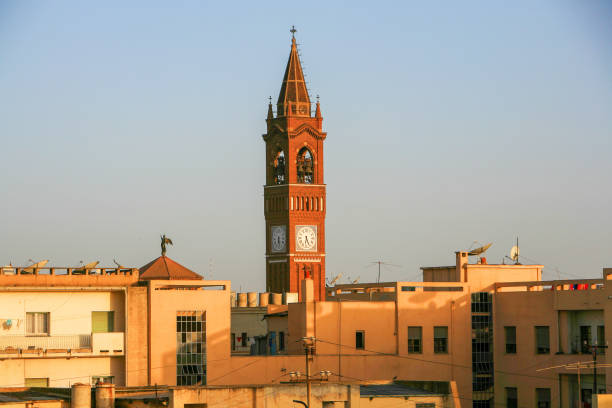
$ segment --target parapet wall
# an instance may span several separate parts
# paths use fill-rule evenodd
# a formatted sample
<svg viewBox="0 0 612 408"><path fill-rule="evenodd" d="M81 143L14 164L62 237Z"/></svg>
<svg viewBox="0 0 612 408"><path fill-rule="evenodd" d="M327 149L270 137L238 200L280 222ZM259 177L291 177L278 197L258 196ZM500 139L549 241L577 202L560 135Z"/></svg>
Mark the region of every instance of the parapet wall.
<svg viewBox="0 0 612 408"><path fill-rule="evenodd" d="M265 307L269 305L286 305L290 303L298 303L298 293L278 293L260 292L262 293L254 292L231 292L231 307Z"/></svg>

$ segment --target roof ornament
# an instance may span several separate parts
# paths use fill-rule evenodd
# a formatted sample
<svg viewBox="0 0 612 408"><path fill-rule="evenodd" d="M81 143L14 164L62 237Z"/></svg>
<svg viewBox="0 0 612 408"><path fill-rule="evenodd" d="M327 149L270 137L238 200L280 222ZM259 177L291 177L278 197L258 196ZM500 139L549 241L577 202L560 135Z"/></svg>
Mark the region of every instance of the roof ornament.
<svg viewBox="0 0 612 408"><path fill-rule="evenodd" d="M161 254L164 258L165 257L166 251L166 244L173 245L173 243L171 239L166 237L166 236L164 233L161 237Z"/></svg>
<svg viewBox="0 0 612 408"><path fill-rule="evenodd" d="M292 27L290 31L292 34L292 38L295 38L295 32L297 32L297 30L296 30L294 25L292 25Z"/></svg>

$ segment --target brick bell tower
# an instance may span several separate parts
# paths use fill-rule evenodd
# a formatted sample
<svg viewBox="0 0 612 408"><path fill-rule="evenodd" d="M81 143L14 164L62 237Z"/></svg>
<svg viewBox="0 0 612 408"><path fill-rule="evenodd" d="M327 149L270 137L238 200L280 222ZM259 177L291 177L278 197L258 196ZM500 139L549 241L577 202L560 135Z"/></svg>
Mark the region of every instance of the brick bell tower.
<svg viewBox="0 0 612 408"><path fill-rule="evenodd" d="M262 136L266 144L266 183L264 187L264 207L266 226L266 290L272 292L300 292L300 281L308 276L313 277L316 300L325 300L325 235L326 187L324 183L323 157L323 143L327 135L322 130L322 118L318 100L313 114L310 99L304 78L294 35L296 30L292 29L292 40L291 49L277 103L277 113L275 117L271 101L268 107L267 133Z"/></svg>

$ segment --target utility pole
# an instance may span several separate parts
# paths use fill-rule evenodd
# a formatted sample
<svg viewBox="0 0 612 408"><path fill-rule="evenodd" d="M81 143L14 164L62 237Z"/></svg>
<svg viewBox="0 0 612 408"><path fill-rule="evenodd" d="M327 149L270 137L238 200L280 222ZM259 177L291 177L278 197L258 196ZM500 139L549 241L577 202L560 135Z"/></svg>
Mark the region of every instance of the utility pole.
<svg viewBox="0 0 612 408"><path fill-rule="evenodd" d="M310 364L311 360L310 356L312 352L313 343L305 341L304 348L305 352L306 364L306 374L307 396L307 404L308 408L312 407L311 406L311 375Z"/></svg>
<svg viewBox="0 0 612 408"><path fill-rule="evenodd" d="M311 369L311 364L314 353L315 345L315 337L305 337L301 339L304 343L306 378L303 380L299 380L300 372L290 372L290 383L306 383L307 393L307 403L297 400L293 400L293 402L301 404L307 408L311 408L311 388L313 382L320 383L324 381L328 381L331 374L331 371L320 370L320 378L312 378Z"/></svg>
<svg viewBox="0 0 612 408"><path fill-rule="evenodd" d="M606 345L590 345L587 347L590 347L592 353L593 363L593 395L596 395L598 393L597 386L597 353L598 349L605 349L609 347ZM593 399L595 398L594 396Z"/></svg>

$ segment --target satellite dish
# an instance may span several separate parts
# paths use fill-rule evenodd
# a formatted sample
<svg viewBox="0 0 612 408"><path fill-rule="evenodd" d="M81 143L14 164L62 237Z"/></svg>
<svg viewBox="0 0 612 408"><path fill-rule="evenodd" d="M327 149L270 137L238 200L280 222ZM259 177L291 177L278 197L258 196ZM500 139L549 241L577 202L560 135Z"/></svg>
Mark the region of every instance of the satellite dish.
<svg viewBox="0 0 612 408"><path fill-rule="evenodd" d="M516 263L518 263L520 252L520 250L518 246L516 245L514 246L513 246L510 252L510 258Z"/></svg>
<svg viewBox="0 0 612 408"><path fill-rule="evenodd" d="M482 254L491 247L492 243L488 243L488 244L470 251L468 253L469 256L474 256Z"/></svg>
<svg viewBox="0 0 612 408"><path fill-rule="evenodd" d="M41 268L45 266L49 261L50 260L44 260L42 261L33 263L33 264L28 266L28 267L21 269L21 272L24 273L33 273L35 269Z"/></svg>
<svg viewBox="0 0 612 408"><path fill-rule="evenodd" d="M343 275L342 272L340 273L330 282L328 286L333 286L342 276Z"/></svg>

